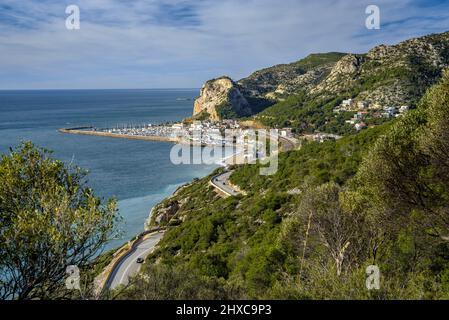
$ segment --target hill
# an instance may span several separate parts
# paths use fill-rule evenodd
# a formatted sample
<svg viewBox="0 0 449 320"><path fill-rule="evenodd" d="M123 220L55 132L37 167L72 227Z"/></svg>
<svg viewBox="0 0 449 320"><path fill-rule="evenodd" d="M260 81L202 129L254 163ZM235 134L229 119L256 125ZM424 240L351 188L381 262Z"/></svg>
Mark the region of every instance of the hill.
<svg viewBox="0 0 449 320"><path fill-rule="evenodd" d="M157 250L151 255L140 276L119 297L126 299L145 298L154 299L377 299L447 299L449 295L449 251L448 232L449 166L448 162L449 70L439 84L432 87L414 110L391 122L336 141L306 144L302 149L280 154L278 172L272 176L257 175L258 165L243 165L235 169L230 181L246 191L246 195L224 198L218 196L208 182L211 176L195 181L158 205L152 213L156 216L164 215L164 219L153 219L151 223L169 227ZM366 290L366 266L376 265L381 271L380 289Z"/></svg>
<svg viewBox="0 0 449 320"><path fill-rule="evenodd" d="M215 92L203 88L195 106L194 115L198 115L201 111L214 109L223 110L215 119L222 118L245 117L251 115L264 124L274 127L290 126L300 132L317 130L333 133L350 133L352 129L345 124L346 116L337 116L331 111L345 99L352 98L358 101L365 101L383 106L400 106L405 105L414 108L427 89L441 78L442 70L449 65L449 32L406 40L394 46L378 45L365 54L352 54L334 53L314 54L291 64L279 65L258 71L248 77L235 82L231 80L233 85L219 91L222 98L213 103Z"/></svg>

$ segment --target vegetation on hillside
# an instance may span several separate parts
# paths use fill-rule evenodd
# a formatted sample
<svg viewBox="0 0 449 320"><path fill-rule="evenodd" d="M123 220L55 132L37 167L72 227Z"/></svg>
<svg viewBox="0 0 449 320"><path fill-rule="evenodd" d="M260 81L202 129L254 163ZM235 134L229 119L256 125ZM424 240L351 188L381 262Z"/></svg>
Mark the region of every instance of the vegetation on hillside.
<svg viewBox="0 0 449 320"><path fill-rule="evenodd" d="M419 104L418 108L394 122L350 136L336 142L310 143L299 150L281 154L278 172L273 176L262 177L256 174L257 166L244 166L237 168L231 180L247 191L247 195L223 199L217 196L207 182L210 177L200 180L185 188L171 200L180 204L175 217L181 221L179 225L168 230L157 251L150 256L141 277L137 278L121 298L199 298L352 299L434 299L449 298L449 162L448 126L449 112L449 72L441 82L429 91ZM368 265L377 265L381 273L380 290L367 290L365 269Z"/></svg>
<svg viewBox="0 0 449 320"><path fill-rule="evenodd" d="M307 71L319 66L331 63L331 64L335 63L341 59L347 53L334 52L331 52L327 53L321 53L311 54L309 55L305 58L298 61L292 64L299 69L300 67L303 71Z"/></svg>
<svg viewBox="0 0 449 320"><path fill-rule="evenodd" d="M281 97L285 97L301 90L305 87L314 85L329 74L332 68L346 53L330 52L324 53L311 54L305 58L289 64L282 64L256 71L248 77L238 81L241 91L248 97L262 97L266 98L266 94L275 91L280 85L285 92L275 94ZM305 75L310 72L310 76Z"/></svg>
<svg viewBox="0 0 449 320"><path fill-rule="evenodd" d="M378 46L365 55L346 55L335 53L312 55L298 62L262 70L238 82L254 110L262 111L255 119L271 127L291 127L299 133L320 131L345 135L341 140L304 143L301 149L279 154L279 170L272 176L258 175L261 164L236 166L230 180L245 192L238 196L221 198L208 181L221 169L184 187L155 208L165 212L160 221L154 218L150 222L168 228L156 251L149 256L141 274L131 281L131 286L116 294L123 299L449 299L449 71L441 72L449 63L449 33L406 41L396 46ZM117 213L115 200L103 203L85 183L85 172L51 158L49 152L26 143L0 158L0 299L39 299L80 298L79 291L65 290L66 267L73 264L83 270L84 284L91 284L93 279L112 258L112 252L96 257L104 244L116 234ZM351 115L345 112L335 114L332 110L346 98L369 99L377 96L386 103L404 102L415 109L392 121L375 120L377 126L356 134L346 122ZM376 265L381 273L380 288L375 291L366 288L366 267ZM234 118L240 115L226 101L216 109L220 118ZM279 101L272 106L272 92L279 92ZM207 119L209 115L202 111L195 119Z"/></svg>
<svg viewBox="0 0 449 320"><path fill-rule="evenodd" d="M335 66L331 74L326 73L326 77L319 73L316 79L307 85L298 86L288 92L284 99L275 104L256 115L257 119L267 125L275 127L292 127L298 132L310 132L319 131L331 133L346 134L355 132L353 128L345 123L345 115L337 115L331 111L344 100L350 98L375 102L384 106L401 105L407 105L414 108L426 91L441 78L443 69L449 65L449 32L411 39L394 46L379 46L372 49L368 54L348 55L342 58ZM315 67L320 60L318 55L312 55L307 58L298 62L298 65L308 65ZM286 79L293 76L289 73L282 82L287 83L292 80ZM376 119L376 125L388 120ZM268 87L265 83L259 80L263 88ZM330 55L329 59L338 57L338 55ZM263 79L270 79L266 74Z"/></svg>
<svg viewBox="0 0 449 320"><path fill-rule="evenodd" d="M355 133L354 127L344 122L349 118L342 114L336 117L332 110L344 100L344 96L330 98L318 99L314 100L309 98L304 92L291 96L284 100L268 108L257 116L257 119L267 126L278 128L289 127L293 128L294 132L299 133L311 133L318 131L342 135Z"/></svg>
<svg viewBox="0 0 449 320"><path fill-rule="evenodd" d="M225 101L223 103L216 107L216 111L219 118L220 119L234 119L238 117L238 115L229 102Z"/></svg>

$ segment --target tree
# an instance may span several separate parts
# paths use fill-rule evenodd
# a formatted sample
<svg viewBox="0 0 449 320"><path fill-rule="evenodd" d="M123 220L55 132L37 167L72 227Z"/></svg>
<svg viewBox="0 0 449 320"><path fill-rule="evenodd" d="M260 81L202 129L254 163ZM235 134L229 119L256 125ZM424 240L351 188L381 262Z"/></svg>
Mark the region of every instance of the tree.
<svg viewBox="0 0 449 320"><path fill-rule="evenodd" d="M77 167L68 166L60 161L52 159L48 150L36 148L31 142L25 142L0 159L0 299L48 299L63 298L73 294L63 287L67 276L66 270L68 266L76 266L81 269L89 265L98 254L106 242L117 234L116 225L118 218L115 200L110 200L105 204L98 198L94 196L92 189L85 185L86 172Z"/></svg>
<svg viewBox="0 0 449 320"><path fill-rule="evenodd" d="M425 228L427 234L440 238L447 241L449 237L449 209L448 205L449 197L449 136L449 71L446 70L440 83L431 88L423 98L416 111L412 111L396 123L387 134L379 139L370 154L363 163L358 173L357 179L360 183L360 188L375 206L381 211L389 211L387 218L397 223L401 219L408 219L413 215L417 224Z"/></svg>
<svg viewBox="0 0 449 320"><path fill-rule="evenodd" d="M293 251L300 259L300 272L302 271L306 262L311 261L315 259L330 258L334 264L337 276L340 276L345 266L349 268L356 261L364 247L360 242L360 233L362 232L363 218L357 211L352 212L343 207L340 200L343 190L337 184L331 183L327 183L315 188L308 188L302 196L297 210L285 225L281 235L281 243L288 248L296 247ZM323 266L328 261L322 261Z"/></svg>
<svg viewBox="0 0 449 320"><path fill-rule="evenodd" d="M116 299L123 299L160 300L190 300L213 299L217 300L234 299L241 299L245 297L241 289L238 285L227 284L222 278L200 276L196 270L189 267L181 263L174 265L156 263L146 266L143 273L131 279L131 285L125 290L117 289L114 293Z"/></svg>

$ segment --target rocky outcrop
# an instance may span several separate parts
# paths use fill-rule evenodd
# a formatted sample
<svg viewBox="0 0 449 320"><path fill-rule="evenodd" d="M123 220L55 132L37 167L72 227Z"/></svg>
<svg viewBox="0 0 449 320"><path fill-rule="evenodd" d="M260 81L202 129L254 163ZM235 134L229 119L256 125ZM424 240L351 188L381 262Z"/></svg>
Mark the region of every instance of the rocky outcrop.
<svg viewBox="0 0 449 320"><path fill-rule="evenodd" d="M154 211L155 216L155 220L154 220L157 225L160 225L169 221L177 212L179 208L179 203L176 201L171 201L164 207L158 208L158 209L155 213Z"/></svg>
<svg viewBox="0 0 449 320"><path fill-rule="evenodd" d="M312 94L324 91L331 92L337 92L341 89L346 88L350 85L354 78L360 73L361 65L365 60L363 56L351 54L349 54L340 59L332 69L328 76L321 82L310 90Z"/></svg>
<svg viewBox="0 0 449 320"><path fill-rule="evenodd" d="M235 113L238 116L246 116L251 114L250 106L247 100L243 95L234 81L228 77L224 76L219 78L207 81L203 86L200 93L200 96L195 100L193 114L194 117L203 113L207 113L209 119L214 121L224 118L223 108L228 109L224 111Z"/></svg>
<svg viewBox="0 0 449 320"><path fill-rule="evenodd" d="M312 54L303 59L293 63L278 65L255 72L248 77L237 81L244 95L254 97L265 98L279 100L287 96L298 92L302 90L306 91L310 90L328 76L334 66L345 54L343 53L332 52L330 53Z"/></svg>
<svg viewBox="0 0 449 320"><path fill-rule="evenodd" d="M145 230L149 230L153 228L162 227L173 224L173 221L177 219L181 221L184 217L178 217L178 212L188 203L189 197L178 198L178 195L184 190L192 184L185 184L185 185L178 187L174 193L169 197L152 208L150 213L148 217L145 222Z"/></svg>
<svg viewBox="0 0 449 320"><path fill-rule="evenodd" d="M257 71L245 78L235 82L228 77L223 77L206 82L201 91L201 95L195 102L194 115L206 114L209 119L217 120L224 116L235 117L258 113L267 107L265 101L270 100L272 104L293 95L301 95L304 106L309 101L327 101L337 98L354 98L358 100L366 100L383 105L415 105L430 86L437 82L443 69L449 66L449 32L406 40L396 45L378 45L365 54L350 54L334 52L319 54L312 54L305 58L294 63L278 65ZM278 108L268 116L274 120L279 112L285 117L285 113ZM254 106L255 101L262 104Z"/></svg>
<svg viewBox="0 0 449 320"><path fill-rule="evenodd" d="M343 57L333 68L327 77L317 85L309 90L312 99L325 95L332 96L351 96L359 100L367 100L384 105L414 105L431 85L438 81L443 69L449 66L449 32L406 40L396 45L380 45L373 48L366 54L349 54Z"/></svg>
<svg viewBox="0 0 449 320"><path fill-rule="evenodd" d="M280 100L290 95L302 90L310 90L315 86L329 74L335 64L345 54L341 53L332 52L321 54L312 54L302 60L289 64L278 65L255 72L248 77L240 80L236 84L233 80L226 76L207 81L201 89L200 97L195 102L193 115L197 117L204 116L212 120L217 120L224 117L247 116L258 112Z"/></svg>

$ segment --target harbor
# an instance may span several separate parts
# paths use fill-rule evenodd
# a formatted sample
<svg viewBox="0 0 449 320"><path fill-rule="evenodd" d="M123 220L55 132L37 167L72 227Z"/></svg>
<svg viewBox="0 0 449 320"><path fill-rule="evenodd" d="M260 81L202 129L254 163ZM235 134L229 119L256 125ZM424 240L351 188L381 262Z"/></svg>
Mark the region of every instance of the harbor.
<svg viewBox="0 0 449 320"><path fill-rule="evenodd" d="M210 147L214 149L215 158L224 150L233 149L231 153L224 151L225 155L220 156L215 163L224 166L247 163L253 163L258 159L266 157L266 140L274 139L269 135L256 137L256 131L250 127L242 126L235 120L224 120L215 122L207 121L192 121L188 123L180 122L160 124L124 125L111 128L99 128L92 126L81 126L69 128L64 128L57 130L61 133L68 134L88 135L115 138L168 142L183 145ZM285 136L291 133L281 131L279 138L283 141L288 141ZM284 143L284 147L288 148L288 144Z"/></svg>
<svg viewBox="0 0 449 320"><path fill-rule="evenodd" d="M256 141L254 130L248 127L242 127L236 120L225 120L216 122L206 121L195 121L187 123L179 122L164 124L125 125L109 128L99 128L92 126L81 126L70 128L64 128L57 130L62 133L88 135L129 139L172 142L176 143L205 146L218 146L225 147L242 146Z"/></svg>
<svg viewBox="0 0 449 320"><path fill-rule="evenodd" d="M181 143L181 139L175 136L161 135L146 135L130 134L127 132L117 132L100 130L94 127L77 127L75 128L62 128L58 130L61 133L69 134L86 135L106 137L126 139L145 140L153 141L168 142Z"/></svg>

